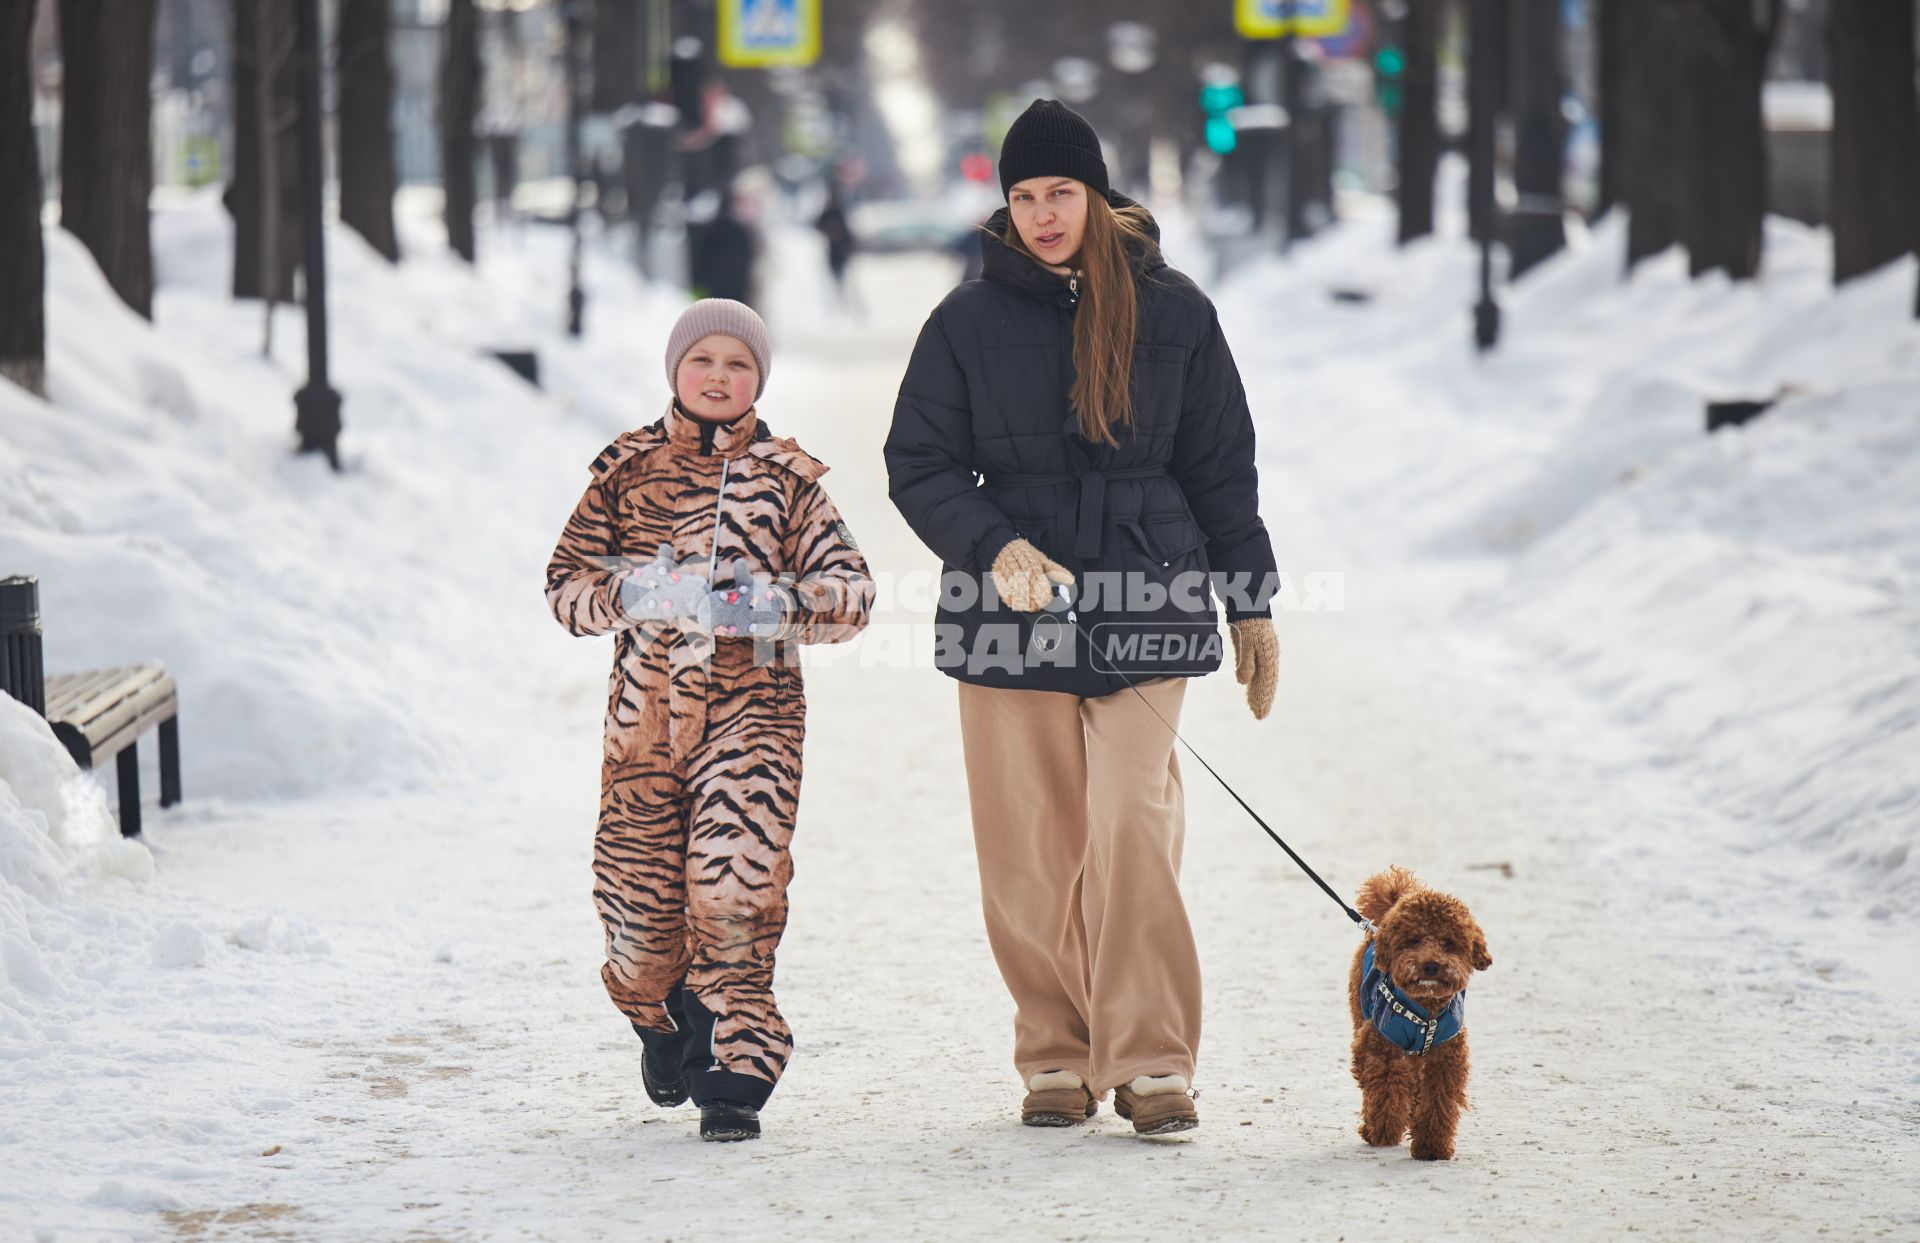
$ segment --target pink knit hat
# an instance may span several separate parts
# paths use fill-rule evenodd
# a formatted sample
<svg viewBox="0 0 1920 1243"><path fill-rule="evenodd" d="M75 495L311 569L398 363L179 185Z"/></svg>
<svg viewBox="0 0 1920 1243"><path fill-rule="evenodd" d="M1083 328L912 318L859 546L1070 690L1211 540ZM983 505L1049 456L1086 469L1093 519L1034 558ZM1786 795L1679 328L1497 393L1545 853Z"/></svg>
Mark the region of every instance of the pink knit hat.
<svg viewBox="0 0 1920 1243"><path fill-rule="evenodd" d="M707 298L695 302L679 318L670 335L666 352L666 373L671 391L675 387L677 370L681 361L696 343L708 335L719 334L732 337L744 344L756 361L759 374L755 400L763 393L770 375L771 345L768 330L760 316L746 304L731 299Z"/></svg>

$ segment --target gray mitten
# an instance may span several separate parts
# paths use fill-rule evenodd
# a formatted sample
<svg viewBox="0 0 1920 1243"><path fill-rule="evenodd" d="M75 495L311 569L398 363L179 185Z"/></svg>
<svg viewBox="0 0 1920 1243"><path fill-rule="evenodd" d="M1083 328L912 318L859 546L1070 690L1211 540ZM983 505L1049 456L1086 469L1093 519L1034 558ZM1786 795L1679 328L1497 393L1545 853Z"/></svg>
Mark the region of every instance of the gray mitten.
<svg viewBox="0 0 1920 1243"><path fill-rule="evenodd" d="M623 607L629 615L643 621L666 621L694 618L708 590L708 583L705 576L684 568L674 561L670 544L660 543L654 561L628 573L621 583L620 590Z"/></svg>
<svg viewBox="0 0 1920 1243"><path fill-rule="evenodd" d="M788 604L785 594L767 573L755 573L747 561L740 559L716 573L715 585L701 601L697 620L700 628L720 637L739 636L771 638L777 634L786 615Z"/></svg>

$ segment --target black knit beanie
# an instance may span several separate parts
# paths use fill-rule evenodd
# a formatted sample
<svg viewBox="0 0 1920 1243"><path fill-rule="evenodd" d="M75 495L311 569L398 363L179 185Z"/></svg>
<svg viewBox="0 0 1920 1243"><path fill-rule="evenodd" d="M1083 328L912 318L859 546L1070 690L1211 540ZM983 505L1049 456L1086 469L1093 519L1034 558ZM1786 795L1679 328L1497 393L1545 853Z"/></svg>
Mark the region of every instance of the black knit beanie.
<svg viewBox="0 0 1920 1243"><path fill-rule="evenodd" d="M1083 117L1056 100L1036 99L1014 122L1006 134L999 157L999 173L1004 195L1009 195L1012 185L1030 178L1046 176L1072 177L1085 183L1103 198L1109 193L1108 174L1097 133Z"/></svg>

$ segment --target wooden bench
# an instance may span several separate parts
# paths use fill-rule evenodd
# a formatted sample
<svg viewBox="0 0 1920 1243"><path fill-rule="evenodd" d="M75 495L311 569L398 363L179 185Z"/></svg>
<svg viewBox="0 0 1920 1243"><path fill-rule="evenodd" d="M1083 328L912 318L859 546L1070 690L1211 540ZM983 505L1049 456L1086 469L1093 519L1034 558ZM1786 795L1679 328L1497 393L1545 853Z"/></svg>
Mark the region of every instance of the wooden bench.
<svg viewBox="0 0 1920 1243"><path fill-rule="evenodd" d="M132 837L141 833L137 738L149 728L159 726L161 807L181 802L177 717L178 697L173 678L157 665L140 665L50 676L45 679L45 716L53 731L83 770L92 768L110 758L116 758L120 821L123 836Z"/></svg>

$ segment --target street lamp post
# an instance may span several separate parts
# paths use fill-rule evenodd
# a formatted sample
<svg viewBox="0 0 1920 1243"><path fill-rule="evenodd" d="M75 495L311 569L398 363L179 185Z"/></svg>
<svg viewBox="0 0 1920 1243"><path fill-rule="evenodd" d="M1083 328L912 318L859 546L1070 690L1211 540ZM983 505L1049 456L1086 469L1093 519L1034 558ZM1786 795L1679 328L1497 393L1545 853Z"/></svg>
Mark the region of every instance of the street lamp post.
<svg viewBox="0 0 1920 1243"><path fill-rule="evenodd" d="M1480 352L1489 351L1498 341L1502 313L1493 295L1491 253L1496 229L1494 195L1495 112L1497 100L1496 68L1501 62L1495 45L1500 27L1495 6L1501 0L1472 0L1470 35L1470 215L1480 221L1479 299L1474 310L1474 339Z"/></svg>
<svg viewBox="0 0 1920 1243"><path fill-rule="evenodd" d="M582 252L581 217L582 180L580 130L581 82L580 78L581 12L582 0L563 0L562 13L565 31L565 79L567 96L565 153L572 184L568 213L570 236L568 315L568 334L576 338L582 335L586 297L581 281Z"/></svg>
<svg viewBox="0 0 1920 1243"><path fill-rule="evenodd" d="M341 397L329 384L323 198L318 0L296 0L296 62L298 97L298 137L305 296L309 371L306 385L295 394L296 424L300 452L321 451L336 472L340 470L338 439L341 428Z"/></svg>
<svg viewBox="0 0 1920 1243"><path fill-rule="evenodd" d="M1286 172L1285 176L1284 233L1280 249L1284 255L1289 252L1295 240L1305 229L1301 180L1301 150L1300 125L1303 114L1303 94L1301 76L1301 63L1297 41L1295 0L1281 0L1280 11L1284 26L1279 46L1279 55L1282 74L1282 103L1286 116L1284 135Z"/></svg>

